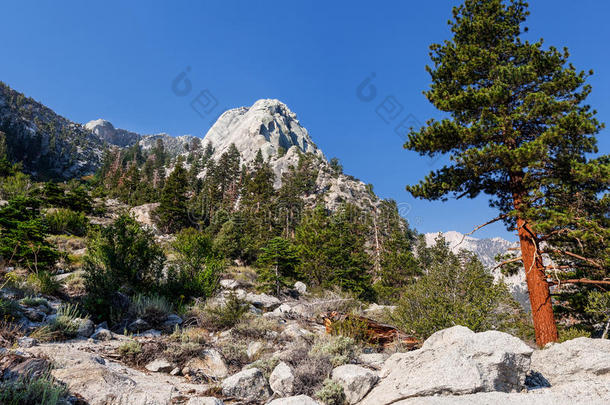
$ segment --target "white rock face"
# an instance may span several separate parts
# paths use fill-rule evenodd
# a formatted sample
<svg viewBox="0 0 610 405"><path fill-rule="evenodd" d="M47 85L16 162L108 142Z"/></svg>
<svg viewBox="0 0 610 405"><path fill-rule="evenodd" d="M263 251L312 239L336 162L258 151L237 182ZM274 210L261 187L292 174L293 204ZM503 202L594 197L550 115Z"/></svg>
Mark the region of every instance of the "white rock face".
<svg viewBox="0 0 610 405"><path fill-rule="evenodd" d="M268 403L268 405L319 405L321 404L310 397L305 395L297 395L299 396L294 396L276 399Z"/></svg>
<svg viewBox="0 0 610 405"><path fill-rule="evenodd" d="M363 367L351 364L347 364L336 368L332 371L332 379L341 385L343 388L348 404L355 404L361 400L371 389L375 385L379 378L374 372Z"/></svg>
<svg viewBox="0 0 610 405"><path fill-rule="evenodd" d="M598 377L603 378L610 384L610 340L594 339L581 337L561 343L556 343L545 349L536 351L532 356L532 369L540 373L549 381L552 386L572 382L587 380Z"/></svg>
<svg viewBox="0 0 610 405"><path fill-rule="evenodd" d="M533 350L516 337L500 332L492 331L475 333L461 325L434 333L424 344L421 349L412 352L395 354L388 359L380 373L382 380L362 401L362 405L380 405L393 403L402 399L438 395L463 395L472 393L493 391L512 392L522 389L526 374L530 367L530 358Z"/></svg>
<svg viewBox="0 0 610 405"><path fill-rule="evenodd" d="M280 396L288 396L293 394L294 390L294 380L295 378L291 368L288 364L284 362L280 362L274 369L271 374L269 380L270 386L274 393Z"/></svg>
<svg viewBox="0 0 610 405"><path fill-rule="evenodd" d="M287 151L293 146L306 153L312 153L323 158L322 153L312 141L306 129L301 126L295 113L289 110L287 106L278 100L272 99L262 99L257 101L250 107L242 107L229 110L223 113L204 137L204 144L211 142L216 149L215 155L219 156L228 150L231 144L235 144L241 155L243 161L247 163L253 161L260 149L265 159L278 155L280 147Z"/></svg>
<svg viewBox="0 0 610 405"><path fill-rule="evenodd" d="M364 364L368 366L372 367L378 370L382 368L385 362L389 356L385 353L364 353L359 355L358 359Z"/></svg>
<svg viewBox="0 0 610 405"><path fill-rule="evenodd" d="M244 370L225 379L222 384L222 391L224 396L234 397L249 401L259 401L271 396L271 391L265 378L260 370L256 368L252 368Z"/></svg>
<svg viewBox="0 0 610 405"><path fill-rule="evenodd" d="M298 165L300 153L313 154L317 159L317 166L320 170L316 182L318 189L316 195L323 194L327 208L334 210L344 202L353 202L364 209L377 204L378 198L367 191L365 183L342 174L335 174L321 151L315 144L307 131L299 122L296 115L284 103L274 99L257 100L251 107L242 107L229 110L222 114L203 139L202 148L210 143L215 149L212 158L216 160L234 144L239 152L243 165L253 161L260 150L264 159L268 161L276 177L274 187L280 187L283 173ZM282 156L280 150L286 151Z"/></svg>
<svg viewBox="0 0 610 405"><path fill-rule="evenodd" d="M92 132L101 139L112 145L115 145L121 147L127 147L135 144L141 137L140 135L132 132L121 129L116 129L112 123L102 119L98 119L89 122L84 125L84 127Z"/></svg>

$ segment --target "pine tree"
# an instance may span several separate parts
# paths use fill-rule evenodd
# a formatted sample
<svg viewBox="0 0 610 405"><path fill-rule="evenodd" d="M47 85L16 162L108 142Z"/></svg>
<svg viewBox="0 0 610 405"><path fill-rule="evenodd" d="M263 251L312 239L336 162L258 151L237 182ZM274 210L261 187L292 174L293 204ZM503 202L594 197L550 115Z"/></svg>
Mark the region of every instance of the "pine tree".
<svg viewBox="0 0 610 405"><path fill-rule="evenodd" d="M182 164L178 162L171 173L168 177L161 192L160 204L156 211L159 227L166 232L174 233L187 226L189 222L187 200L186 192L188 184L187 173Z"/></svg>
<svg viewBox="0 0 610 405"><path fill-rule="evenodd" d="M263 285L270 289L274 290L274 292L278 297L281 292L281 288L286 286L297 277L296 268L299 262L299 257L295 248L289 240L279 237L275 237L268 242L266 246L262 248L258 258L259 274L259 278Z"/></svg>
<svg viewBox="0 0 610 405"><path fill-rule="evenodd" d="M312 284L328 288L338 287L344 290L353 292L366 299L372 298L371 282L369 273L371 266L369 257L365 250L366 236L366 230L361 221L362 214L354 205L346 204L331 216L323 206L319 205L314 209L306 212L296 231L295 241L301 260L298 270L302 279L309 280Z"/></svg>
<svg viewBox="0 0 610 405"><path fill-rule="evenodd" d="M454 38L430 47L433 67L426 67L432 78L431 88L425 94L429 101L440 110L450 114L449 118L428 121L426 126L410 132L405 147L425 155L450 154L451 164L432 172L420 184L406 187L416 197L443 201L449 196L474 198L482 192L491 196L490 204L499 210L501 216L489 222L503 220L510 230L517 230L521 247L521 259L525 268L537 343L541 346L558 339L547 277L542 259L542 242L548 241L553 232L563 233L562 215L568 209L556 198L567 190L589 195L608 187L608 161L588 160L585 154L597 152L595 135L602 127L588 105L583 104L592 89L585 82L588 75L575 69L568 61L568 50L544 49L542 40L534 43L521 40L522 26L528 16L527 3L521 0L468 0L453 9L453 20L449 22ZM551 216L540 218L545 209Z"/></svg>

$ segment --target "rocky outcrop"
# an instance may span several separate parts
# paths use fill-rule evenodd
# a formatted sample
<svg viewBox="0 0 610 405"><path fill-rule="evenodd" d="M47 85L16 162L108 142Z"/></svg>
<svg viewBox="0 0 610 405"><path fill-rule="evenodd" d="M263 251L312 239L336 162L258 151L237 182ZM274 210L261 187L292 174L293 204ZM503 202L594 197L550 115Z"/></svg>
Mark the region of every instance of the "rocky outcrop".
<svg viewBox="0 0 610 405"><path fill-rule="evenodd" d="M84 340L67 343L41 344L26 351L39 357L48 358L54 365L52 372L53 376L67 385L71 392L82 396L90 405L127 404L142 405L147 404L168 404L175 397L200 390L206 386L190 384L181 378L164 374L161 380L156 373L148 374L111 361L91 352L93 348L92 344ZM117 347L118 341L111 341L113 346Z"/></svg>
<svg viewBox="0 0 610 405"><path fill-rule="evenodd" d="M229 110L222 114L204 137L203 144L211 143L215 149L215 158L228 151L231 144L235 144L244 162L248 163L254 160L260 149L264 159L280 156L282 149L284 153L294 147L305 153L311 153L323 158L322 151L315 145L305 128L300 125L296 115L284 104L278 100L270 99L257 100L251 107L242 107Z"/></svg>
<svg viewBox="0 0 610 405"><path fill-rule="evenodd" d="M248 401L255 401L265 399L271 395L271 391L265 378L260 370L256 368L250 368L233 375L225 379L222 384L222 394L228 397L234 397Z"/></svg>
<svg viewBox="0 0 610 405"><path fill-rule="evenodd" d="M128 147L137 143L141 137L139 134L125 130L115 128L112 123L102 119L99 119L90 121L83 126L102 140L109 144L121 147Z"/></svg>
<svg viewBox="0 0 610 405"><path fill-rule="evenodd" d="M294 390L294 383L295 377L291 368L288 364L284 362L280 362L274 369L271 374L269 380L270 386L274 393L280 396L289 396L293 394Z"/></svg>
<svg viewBox="0 0 610 405"><path fill-rule="evenodd" d="M523 389L526 374L530 367L530 358L533 350L517 338L504 333L493 331L475 333L461 325L434 333L423 345L421 349L410 352L395 354L387 360L380 374L382 380L361 403L365 405L377 405L390 404L406 398L439 395L461 395L489 391L511 392Z"/></svg>
<svg viewBox="0 0 610 405"><path fill-rule="evenodd" d="M185 368L189 370L187 374L203 375L204 376L218 378L223 378L227 376L229 372L228 367L220 353L214 349L209 349L204 351L201 355L190 360L186 363Z"/></svg>
<svg viewBox="0 0 610 405"><path fill-rule="evenodd" d="M138 222L154 232L157 232L157 228L154 219L154 213L160 204L158 203L148 203L142 205L131 208L129 212Z"/></svg>
<svg viewBox="0 0 610 405"><path fill-rule="evenodd" d="M342 203L351 202L363 208L369 208L377 204L379 200L367 187L363 182L333 170L320 149L315 145L308 132L299 122L296 115L284 103L274 99L257 100L251 107L242 107L229 110L222 114L204 137L201 145L202 149L210 143L214 149L212 159L217 160L234 144L239 152L243 164L248 164L254 161L259 150L275 174L275 188L280 187L283 173L298 165L300 155L304 153L312 155L319 170L316 181L317 190L310 200L314 201L316 196L322 195L326 205L331 210L336 210Z"/></svg>
<svg viewBox="0 0 610 405"><path fill-rule="evenodd" d="M563 343L556 343L547 348L534 352L531 365L532 369L541 374L552 386L597 378L604 379L610 385L610 339L592 339L583 337L567 341Z"/></svg>
<svg viewBox="0 0 610 405"><path fill-rule="evenodd" d="M365 368L356 365L348 364L335 368L332 372L332 379L341 385L342 387L348 404L355 404L361 400L371 389L376 384L378 380L377 374Z"/></svg>
<svg viewBox="0 0 610 405"><path fill-rule="evenodd" d="M0 82L0 132L5 134L9 155L12 160L22 163L24 171L29 173L40 179L59 179L66 180L83 176L92 173L99 167L105 146L103 141L84 127L57 114L49 108L34 100L23 95Z"/></svg>

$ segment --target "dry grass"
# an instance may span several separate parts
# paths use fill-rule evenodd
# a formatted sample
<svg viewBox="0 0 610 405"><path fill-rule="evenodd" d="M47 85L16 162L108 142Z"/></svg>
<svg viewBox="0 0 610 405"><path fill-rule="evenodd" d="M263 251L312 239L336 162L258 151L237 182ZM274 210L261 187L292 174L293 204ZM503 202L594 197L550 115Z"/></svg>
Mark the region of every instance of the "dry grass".
<svg viewBox="0 0 610 405"><path fill-rule="evenodd" d="M0 320L0 347L4 347L7 348L11 347L16 343L18 338L25 336L17 324L3 320Z"/></svg>

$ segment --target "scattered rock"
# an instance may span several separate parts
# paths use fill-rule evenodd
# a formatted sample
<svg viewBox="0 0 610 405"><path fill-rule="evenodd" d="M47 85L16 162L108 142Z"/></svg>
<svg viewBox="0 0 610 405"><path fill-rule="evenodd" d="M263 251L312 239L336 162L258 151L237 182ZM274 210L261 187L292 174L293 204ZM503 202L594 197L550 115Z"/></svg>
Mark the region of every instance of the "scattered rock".
<svg viewBox="0 0 610 405"><path fill-rule="evenodd" d="M149 371L154 372L168 372L173 369L173 365L165 359L161 358L162 359L157 359L147 364L146 364L145 368Z"/></svg>
<svg viewBox="0 0 610 405"><path fill-rule="evenodd" d="M147 337L149 338L154 337L158 337L162 335L161 331L154 329L150 329L143 332L137 334L134 336L143 337Z"/></svg>
<svg viewBox="0 0 610 405"><path fill-rule="evenodd" d="M299 396L294 396L276 399L268 403L267 405L319 405L321 404L310 397L305 395L297 395Z"/></svg>
<svg viewBox="0 0 610 405"><path fill-rule="evenodd" d="M256 368L252 368L244 370L225 379L222 384L222 393L226 396L239 398L248 401L264 400L271 395L271 391L265 378L260 370Z"/></svg>
<svg viewBox="0 0 610 405"><path fill-rule="evenodd" d="M581 337L561 343L556 343L545 349L535 351L531 360L531 366L532 370L539 372L552 386L574 381L580 381L602 376L610 378L610 340L594 339Z"/></svg>
<svg viewBox="0 0 610 405"><path fill-rule="evenodd" d="M77 319L76 322L78 322L78 326L77 335L81 337L85 337L87 338L91 336L94 332L95 330L95 324L89 319Z"/></svg>
<svg viewBox="0 0 610 405"><path fill-rule="evenodd" d="M291 323L285 328L284 329L281 334L285 337L289 338L294 340L312 335L313 334L309 331L300 327L297 323Z"/></svg>
<svg viewBox="0 0 610 405"><path fill-rule="evenodd" d="M55 366L51 372L54 377L66 384L72 393L78 394L90 405L125 404L168 404L181 393L186 393L200 387L189 383L181 377L175 377L165 374L160 378L159 374L143 372L112 361L104 361L100 357L89 352L93 345L86 340L79 340L69 343L58 343L40 344L34 348L26 349L28 353L37 356L46 356Z"/></svg>
<svg viewBox="0 0 610 405"><path fill-rule="evenodd" d="M378 370L382 368L389 355L385 353L361 353L358 358L360 362L366 365L374 368Z"/></svg>
<svg viewBox="0 0 610 405"><path fill-rule="evenodd" d="M253 341L248 344L247 350L247 354L250 359L254 359L264 348L264 344L262 342L258 341Z"/></svg>
<svg viewBox="0 0 610 405"><path fill-rule="evenodd" d="M304 295L307 291L307 287L303 282L299 281L296 281L294 285L295 290L301 295Z"/></svg>
<svg viewBox="0 0 610 405"><path fill-rule="evenodd" d="M271 374L269 380L270 386L274 393L280 396L288 396L293 394L294 390L294 382L295 378L291 368L288 364L284 362L280 362L274 369Z"/></svg>
<svg viewBox="0 0 610 405"><path fill-rule="evenodd" d="M156 232L157 228L153 219L154 215L154 212L159 205L159 203L148 203L138 206L134 207L130 209L130 214L132 214L136 221L137 221L151 230Z"/></svg>
<svg viewBox="0 0 610 405"><path fill-rule="evenodd" d="M113 335L111 331L107 329L103 328L98 328L91 336L91 338L96 340L105 341L113 339Z"/></svg>
<svg viewBox="0 0 610 405"><path fill-rule="evenodd" d="M219 283L221 287L225 289L232 290L237 289L239 286L239 282L235 280L231 279L221 279Z"/></svg>
<svg viewBox="0 0 610 405"><path fill-rule="evenodd" d="M170 372L170 375L174 376L179 375L181 370L180 369L179 367L177 367L173 368Z"/></svg>
<svg viewBox="0 0 610 405"><path fill-rule="evenodd" d="M378 382L378 376L370 370L356 365L349 364L347 365L339 366L332 371L332 379L341 385L343 388L348 404L355 404L361 400L371 389Z"/></svg>
<svg viewBox="0 0 610 405"><path fill-rule="evenodd" d="M173 314L170 314L163 323L162 328L166 330L172 330L176 328L174 327L181 325L183 322L182 318L177 315Z"/></svg>
<svg viewBox="0 0 610 405"><path fill-rule="evenodd" d="M362 405L381 405L393 403L405 398L439 395L462 395L478 392L495 391L508 392L522 390L526 374L530 367L530 360L533 350L517 338L502 332L492 331L476 333L462 326L456 326L435 333L425 341L421 349L405 353L394 354L386 362L380 374L383 380L362 400Z"/></svg>
<svg viewBox="0 0 610 405"><path fill-rule="evenodd" d="M217 398L213 397L193 397L195 398L190 398L186 404L187 405L224 405L223 401Z"/></svg>
<svg viewBox="0 0 610 405"><path fill-rule="evenodd" d="M255 315L262 315L263 313L264 312L260 309L251 304L250 304L249 308L249 312Z"/></svg>
<svg viewBox="0 0 610 405"><path fill-rule="evenodd" d="M271 312L270 312L265 315L272 317L291 317L293 314L292 307L289 305L285 303L281 304L281 305Z"/></svg>
<svg viewBox="0 0 610 405"><path fill-rule="evenodd" d="M263 308L267 310L273 309L281 304L280 300L273 296L262 293L263 294L246 293L244 300L259 308Z"/></svg>
<svg viewBox="0 0 610 405"><path fill-rule="evenodd" d="M209 349L204 351L200 357L193 358L186 363L185 367L189 369L189 373L201 374L212 377L219 378L223 378L227 376L229 372L227 365L224 360L222 355L216 349ZM188 374L183 370L184 375Z"/></svg>
<svg viewBox="0 0 610 405"><path fill-rule="evenodd" d="M127 325L127 330L130 332L139 332L147 330L151 328L149 324L144 320L140 318L139 318Z"/></svg>
<svg viewBox="0 0 610 405"><path fill-rule="evenodd" d="M36 346L38 343L36 339L29 337L22 337L17 339L17 341L18 347L23 348L30 348Z"/></svg>
<svg viewBox="0 0 610 405"><path fill-rule="evenodd" d="M35 308L25 307L26 308L22 308L22 312L25 317L29 320L35 322L42 322L46 316L45 312Z"/></svg>

